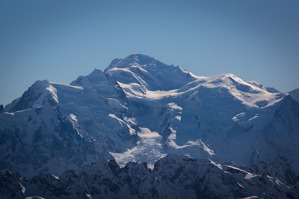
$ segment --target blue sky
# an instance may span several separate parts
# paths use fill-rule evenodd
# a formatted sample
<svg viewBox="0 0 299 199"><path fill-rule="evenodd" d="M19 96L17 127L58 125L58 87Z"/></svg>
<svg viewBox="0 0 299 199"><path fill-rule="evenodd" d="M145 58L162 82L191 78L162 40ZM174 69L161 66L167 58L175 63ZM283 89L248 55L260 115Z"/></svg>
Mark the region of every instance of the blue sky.
<svg viewBox="0 0 299 199"><path fill-rule="evenodd" d="M37 80L46 80L68 84L80 75L87 75L95 68L104 70L114 58L123 58L134 53L140 53L148 55L168 64L178 65L198 75L209 76L225 73L232 73L246 80L254 80L267 86L271 86L283 91L289 91L299 87L299 0L205 0L187 1L165 0L161 1L127 0L91 0L87 1L69 0L0 0L0 103L5 105L21 95L32 84Z"/></svg>

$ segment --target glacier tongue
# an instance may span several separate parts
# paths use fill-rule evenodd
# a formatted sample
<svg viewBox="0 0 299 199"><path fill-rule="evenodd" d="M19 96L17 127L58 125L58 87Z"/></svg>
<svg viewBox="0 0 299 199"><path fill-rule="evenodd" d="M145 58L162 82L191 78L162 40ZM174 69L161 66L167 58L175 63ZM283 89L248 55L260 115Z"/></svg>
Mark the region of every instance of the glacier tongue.
<svg viewBox="0 0 299 199"><path fill-rule="evenodd" d="M163 149L163 147L161 143L162 136L160 135L156 132L150 131L150 129L140 127L140 132L138 132L138 135L139 139L136 146L130 149L127 149L125 152L121 153L116 153L110 152L111 154L115 159L118 164L123 167L124 166L129 162L136 162L140 163L143 162L147 162L149 168L153 168L154 163L158 160L166 156L166 154Z"/></svg>

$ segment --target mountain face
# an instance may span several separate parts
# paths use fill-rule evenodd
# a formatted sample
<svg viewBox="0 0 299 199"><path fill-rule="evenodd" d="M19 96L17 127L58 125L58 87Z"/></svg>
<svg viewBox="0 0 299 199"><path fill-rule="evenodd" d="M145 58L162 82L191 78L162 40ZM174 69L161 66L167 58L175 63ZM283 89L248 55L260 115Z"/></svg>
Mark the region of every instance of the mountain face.
<svg viewBox="0 0 299 199"><path fill-rule="evenodd" d="M269 162L273 161L275 156L287 157L289 162L296 166L299 165L299 160L297 151L297 147L299 139L299 103L294 100L291 96L288 96L284 99L283 99L276 111L272 119L263 130L259 135L259 137L256 141L255 146L256 154L257 158L262 159ZM287 143L288 147L284 147Z"/></svg>
<svg viewBox="0 0 299 199"><path fill-rule="evenodd" d="M292 98L296 101L299 102L299 88L298 88L294 90L289 93Z"/></svg>
<svg viewBox="0 0 299 199"><path fill-rule="evenodd" d="M30 176L40 172L49 172L58 173L64 170L81 166L96 159L100 159L104 156L101 152L101 146L94 142L90 136L82 136L72 120L64 115L59 106L57 101L57 97L53 91L55 89L48 81L38 81L24 93L22 97L11 104L11 107L7 106L10 112L5 112L0 115L0 142L1 152L0 169L10 168L14 169L25 175Z"/></svg>
<svg viewBox="0 0 299 199"><path fill-rule="evenodd" d="M272 88L266 88L258 83L251 81L245 81L232 74L223 74L211 77L197 76L177 66L168 65L145 55L135 54L122 59L115 59L103 72L97 69L87 76L80 76L69 85L45 81L37 81L19 98L7 105L0 112L0 149L0 169L12 169L18 172L23 176L31 177L38 174L50 173L54 175L59 175L68 169L79 168L86 164L104 160L115 159L120 166L124 166L131 161L140 163L147 162L149 167L153 168L155 162L169 154L186 155L193 158L207 158L218 162L233 161L239 165L251 166L261 161L270 162L281 156L287 159L295 169L299 173L299 161L295 152L299 150L299 145L295 144L298 139L299 132L298 111L298 101L294 100L295 94L282 93Z"/></svg>
<svg viewBox="0 0 299 199"><path fill-rule="evenodd" d="M65 171L59 176L55 176L51 174L42 174L35 176L28 180L20 177L18 173L7 171L0 176L0 181L6 183L6 187L0 187L3 198L21 198L35 196L41 198L151 198L238 198L299 198L299 182L289 164L282 158L277 159L273 164L269 164L262 162L255 166L254 170L244 167L239 167L230 163L219 164L207 159L193 159L186 157L174 155L169 155L156 162L153 170L148 169L146 163L129 163L121 169L114 160L106 161L102 161L95 164L87 165L80 169L74 169Z"/></svg>

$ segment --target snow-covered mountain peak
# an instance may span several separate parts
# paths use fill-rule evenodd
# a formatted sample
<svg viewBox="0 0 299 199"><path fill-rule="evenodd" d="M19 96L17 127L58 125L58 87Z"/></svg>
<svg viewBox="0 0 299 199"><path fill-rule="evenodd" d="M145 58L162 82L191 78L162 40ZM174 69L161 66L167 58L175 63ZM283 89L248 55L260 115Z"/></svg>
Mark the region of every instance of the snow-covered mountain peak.
<svg viewBox="0 0 299 199"><path fill-rule="evenodd" d="M206 79L209 84L213 84L215 86L224 86L230 88L234 87L235 88L242 92L251 92L256 93L262 90L263 90L261 84L255 83L256 84L252 84L249 82L245 81L233 74L229 73L225 73L223 74L217 75Z"/></svg>
<svg viewBox="0 0 299 199"><path fill-rule="evenodd" d="M132 66L137 66L137 65L142 67L152 65L150 66L155 66L156 63L159 62L159 61L151 57L145 55L139 54L132 54L123 59L114 59L111 63L105 70L105 72L113 68L128 68Z"/></svg>
<svg viewBox="0 0 299 199"><path fill-rule="evenodd" d="M22 96L6 106L4 111L8 112L12 112L24 110L31 108L43 106L41 105L46 101L48 97L51 97L54 101L58 102L55 88L53 87L49 81L45 80L38 80L30 87L28 89Z"/></svg>
<svg viewBox="0 0 299 199"><path fill-rule="evenodd" d="M235 75L227 73L209 77L197 76L177 66L165 64L149 56L135 54L122 59L116 59L103 71L96 69L88 75L79 77L69 85L45 81L38 81L34 84L18 99L6 107L4 111L14 113L0 113L0 137L15 143L13 135L29 135L26 141L22 136L18 137L19 141L16 145L20 147L23 142L31 146L31 137L41 139L40 143L49 142L42 135L51 135L50 139L53 146L47 145L46 151L56 149L56 138L64 143L70 137L75 137L70 144L83 142L85 146L95 153L90 156L83 150L78 154L79 162L73 165L80 165L97 159L99 154L109 158L113 156L119 165L124 165L129 161L146 162L151 166L159 159L170 153L223 161L232 160L242 164L249 165L252 161L252 155L256 159L262 159L267 157L261 148L259 152L252 144L275 115L280 120L279 113L274 114L287 94L270 91L257 82L243 80ZM295 107L280 112L297 119L296 108L298 104L294 101L285 107ZM17 160L0 156L0 167L2 159L8 165L13 165ZM34 171L41 171L48 166L42 164ZM279 154L270 147L273 157ZM45 159L53 158L48 154L43 152ZM282 125L290 126L296 120L290 122ZM29 146L25 153L29 153L33 150ZM53 159L58 160L59 156L54 154ZM67 159L70 154L66 153L63 157ZM20 157L24 157L28 154L20 153ZM10 145L3 145L3 151ZM58 150L64 150L65 146L61 146ZM74 151L76 146L70 145ZM281 144L287 148L291 146ZM30 162L26 162L29 169ZM295 132L298 127L294 125Z"/></svg>
<svg viewBox="0 0 299 199"><path fill-rule="evenodd" d="M162 99L164 98L188 95L197 91L202 88L217 90L216 92L223 92L227 93L244 104L251 107L265 107L274 104L282 99L283 94L279 92L274 92L264 87L260 84L256 82L245 81L235 75L230 73L226 73L210 77L197 76L177 66L169 65L163 63L149 56L138 54L134 54L122 59L117 59L113 61L109 67L105 69L105 74L113 79L122 89L128 98Z"/></svg>
<svg viewBox="0 0 299 199"><path fill-rule="evenodd" d="M271 92L260 84L255 82L251 82L245 81L233 74L227 73L222 74L210 77L197 77L197 80L196 80L183 88L186 90L186 88L194 90L194 88L198 88L203 87L209 89L213 89L224 94L224 93L228 93L236 99L240 101L244 104L251 107L264 107L272 105L281 100L284 94L280 92Z"/></svg>
<svg viewBox="0 0 299 199"><path fill-rule="evenodd" d="M126 91L130 86L131 93L137 93L137 95L143 95L147 90L151 91L160 90L170 90L177 89L190 82L196 79L195 76L183 69L177 66L169 65L163 63L151 57L143 55L138 54L134 54L129 56L124 59L118 59L113 61L110 66L105 69L105 74L121 84L126 84Z"/></svg>
<svg viewBox="0 0 299 199"><path fill-rule="evenodd" d="M94 69L89 75L84 76L80 76L75 80L72 83L71 81L71 85L76 86L91 87L93 88L100 87L107 84L107 79L104 72L98 69Z"/></svg>

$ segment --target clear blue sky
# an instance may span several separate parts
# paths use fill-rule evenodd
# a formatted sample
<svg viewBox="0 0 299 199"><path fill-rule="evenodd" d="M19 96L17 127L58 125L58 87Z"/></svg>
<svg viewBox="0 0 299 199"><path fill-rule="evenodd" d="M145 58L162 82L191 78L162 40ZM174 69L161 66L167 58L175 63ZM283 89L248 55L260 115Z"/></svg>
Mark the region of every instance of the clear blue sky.
<svg viewBox="0 0 299 199"><path fill-rule="evenodd" d="M222 73L232 73L246 80L255 80L267 86L272 86L282 91L289 91L299 87L299 0L293 0L189 0L185 1L167 0L125 0L91 0L87 1L67 0L0 0L0 104L6 104L18 97L35 81L45 79L56 82L69 83L80 75L87 75L95 68L103 69L109 65L113 58L122 58L134 53L140 53L148 55L168 64L178 65L198 75L210 76Z"/></svg>

